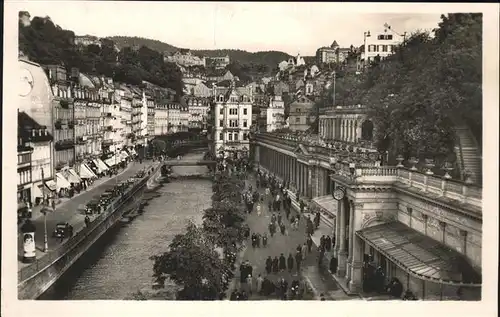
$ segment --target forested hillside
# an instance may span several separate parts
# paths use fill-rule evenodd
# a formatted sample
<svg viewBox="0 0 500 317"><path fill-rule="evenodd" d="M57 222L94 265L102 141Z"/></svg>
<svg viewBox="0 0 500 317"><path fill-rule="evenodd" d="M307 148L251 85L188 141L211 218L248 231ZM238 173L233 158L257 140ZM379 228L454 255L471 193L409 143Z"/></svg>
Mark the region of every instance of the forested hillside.
<svg viewBox="0 0 500 317"><path fill-rule="evenodd" d="M111 77L116 81L137 85L141 85L143 80L148 81L159 86L171 88L182 94L182 74L176 65L172 63L164 63L162 54L145 46L135 49L125 47L119 52L115 51L113 41L103 41L101 47L92 44L86 47L77 47L74 43L75 35L73 31L63 29L57 25L49 18L34 17L31 21L31 25L26 27L19 23L19 49L32 60L41 64L55 64L65 66L68 70L75 66L82 72L100 74Z"/></svg>

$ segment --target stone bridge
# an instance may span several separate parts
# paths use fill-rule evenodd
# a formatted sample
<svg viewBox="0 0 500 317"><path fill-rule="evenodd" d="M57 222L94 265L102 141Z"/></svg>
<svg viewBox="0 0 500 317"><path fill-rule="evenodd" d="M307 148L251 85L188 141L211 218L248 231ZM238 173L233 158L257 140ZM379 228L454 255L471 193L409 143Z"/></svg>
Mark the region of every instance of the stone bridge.
<svg viewBox="0 0 500 317"><path fill-rule="evenodd" d="M290 197L295 200L297 195L313 209L320 211L323 221L316 234L335 236L336 245L333 251L324 257L328 260L333 257L337 262L336 280L348 293L359 293L363 288L363 264L370 258L370 262L382 267L388 282L393 277L399 279L405 290L410 290L420 299L478 299L481 290L482 188L447 177L433 175L431 169L405 168L401 163L396 166L380 166L377 153L369 143L355 143L355 128L341 134L346 136L344 146L326 147L312 140L301 139L293 135L258 133L252 138L251 155L257 168L275 175L280 180L291 183ZM338 128L329 129L338 132Z"/></svg>

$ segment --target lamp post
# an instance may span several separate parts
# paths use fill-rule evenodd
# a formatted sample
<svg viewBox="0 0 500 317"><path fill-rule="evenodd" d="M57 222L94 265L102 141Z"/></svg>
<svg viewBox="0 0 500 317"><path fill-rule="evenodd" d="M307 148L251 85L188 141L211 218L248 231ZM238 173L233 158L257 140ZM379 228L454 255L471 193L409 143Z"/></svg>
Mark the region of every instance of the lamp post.
<svg viewBox="0 0 500 317"><path fill-rule="evenodd" d="M48 209L46 205L47 203L46 196L43 192L43 190L42 189L43 197L43 202L44 208L42 208L42 212L44 215L44 245L43 252L47 252L48 250L48 242L47 227L46 218L48 210ZM44 172L43 168L41 168L42 186L44 187L46 186L44 178Z"/></svg>

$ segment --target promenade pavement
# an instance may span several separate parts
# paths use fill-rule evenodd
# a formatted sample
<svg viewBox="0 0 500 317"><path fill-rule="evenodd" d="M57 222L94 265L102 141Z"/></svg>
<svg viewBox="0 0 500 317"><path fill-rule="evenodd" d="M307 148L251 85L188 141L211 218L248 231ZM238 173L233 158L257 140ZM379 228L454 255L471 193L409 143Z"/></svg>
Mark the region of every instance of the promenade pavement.
<svg viewBox="0 0 500 317"><path fill-rule="evenodd" d="M116 184L135 176L137 172L153 165L156 162L147 161L143 161L142 164L134 161L127 166L121 173L111 178L105 177L98 180L90 187L85 191L69 199L65 200L56 207L55 211L47 214L46 220L49 251L57 248L68 239L66 239L62 242L58 239L52 237L52 233L57 223L63 222L67 222L73 226L75 234L82 229L85 225L84 221L85 215L81 207L94 198L98 197L108 189L113 188ZM43 248L44 246L44 217L40 213L37 215L33 215L32 223L36 226L35 241L37 260L44 256ZM22 262L23 252L23 246L22 235L18 230L18 254L19 270L28 265Z"/></svg>
<svg viewBox="0 0 500 317"><path fill-rule="evenodd" d="M271 238L267 227L270 222L272 213L268 209L268 198L267 196L261 206L261 213L260 217L255 210L247 216L247 223L252 233L256 232L262 234L267 233L268 241L267 247L263 247L261 242L261 248L251 246L251 236L246 242L246 247L240 256L234 278L230 286L229 295L233 289L240 288L239 280L240 280L239 264L248 260L253 267L253 275L255 278L260 274L264 277L268 277L271 281L275 282L282 277L288 281L290 287L291 282L297 279L304 285L305 283L312 292L305 292L303 300L318 299L322 292L327 300L342 300L353 299L344 293L330 275L318 268L319 253L317 249L314 245L311 251L306 257L301 265L301 271L297 274L296 265L294 261L294 268L291 273L287 270L284 272L272 273L268 275L265 269L265 262L268 256L274 257L283 254L287 258L290 253L294 256L298 245L302 244L306 241L305 224L304 215L301 215L299 229L292 229L290 223L286 218L283 208L281 210L282 218L287 230L283 236L279 231ZM253 300L278 299L275 294L270 297L260 296L254 292L248 299ZM247 182L251 183L254 189L256 188L255 180L253 174ZM290 217L297 215L297 211L292 209ZM264 189L260 188L259 192L264 195Z"/></svg>

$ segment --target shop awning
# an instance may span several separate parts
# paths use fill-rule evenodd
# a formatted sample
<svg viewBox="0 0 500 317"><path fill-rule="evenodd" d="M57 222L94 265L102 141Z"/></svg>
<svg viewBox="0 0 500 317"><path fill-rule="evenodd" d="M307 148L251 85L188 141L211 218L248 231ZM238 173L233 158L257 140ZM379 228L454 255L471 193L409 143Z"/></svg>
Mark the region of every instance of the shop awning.
<svg viewBox="0 0 500 317"><path fill-rule="evenodd" d="M78 175L74 169L71 168L67 170L68 172L67 177L66 177L70 183L80 183L81 181L80 177Z"/></svg>
<svg viewBox="0 0 500 317"><path fill-rule="evenodd" d="M97 173L102 173L106 170L101 169L103 168L101 167L96 159L93 159L92 162L95 166L97 170Z"/></svg>
<svg viewBox="0 0 500 317"><path fill-rule="evenodd" d="M79 174L81 178L85 179L96 178L96 176L89 167L85 164L81 164L80 169L80 174Z"/></svg>
<svg viewBox="0 0 500 317"><path fill-rule="evenodd" d="M70 183L62 174L63 173L56 173L56 180L57 178L56 186L58 187L56 187L58 191L63 188L67 189L71 188L71 184Z"/></svg>
<svg viewBox="0 0 500 317"><path fill-rule="evenodd" d="M94 161L98 162L95 164L97 165L104 171L105 171L109 170L108 166L100 159L99 158Z"/></svg>
<svg viewBox="0 0 500 317"><path fill-rule="evenodd" d="M125 159L129 157L129 155L126 151L122 151L121 154L122 159Z"/></svg>
<svg viewBox="0 0 500 317"><path fill-rule="evenodd" d="M457 285L480 286L480 280L471 281L470 277L476 274L473 269L467 262L460 253L433 239L399 222L394 221L388 223L366 228L356 232L356 235L405 271L414 277L425 280L429 280L436 283Z"/></svg>
<svg viewBox="0 0 500 317"><path fill-rule="evenodd" d="M38 186L44 195L51 196L57 190L57 186L55 182L52 180L47 180L49 181L45 181L45 187L44 184L42 184L38 185Z"/></svg>
<svg viewBox="0 0 500 317"><path fill-rule="evenodd" d="M113 155L113 156L105 160L105 162L107 165L111 167L115 165L120 162L116 157L116 156Z"/></svg>
<svg viewBox="0 0 500 317"><path fill-rule="evenodd" d="M313 204L320 208L321 209L325 212L334 216L338 215L337 214L338 201L334 199L332 195L326 195L324 196L318 197L313 199Z"/></svg>

